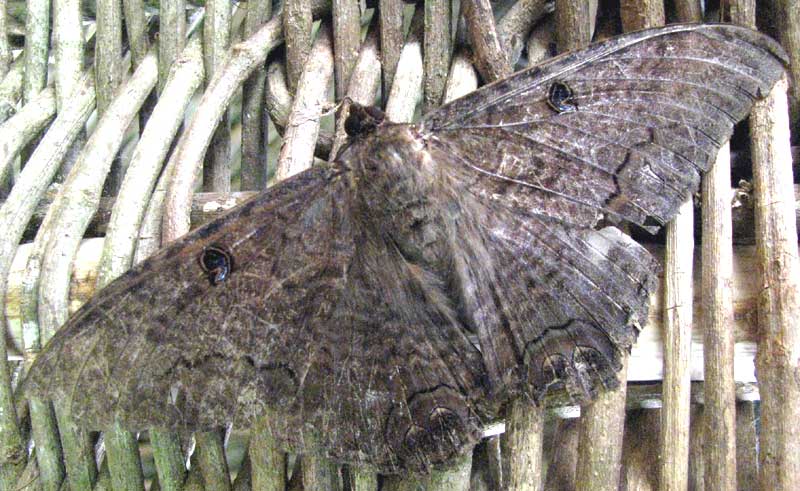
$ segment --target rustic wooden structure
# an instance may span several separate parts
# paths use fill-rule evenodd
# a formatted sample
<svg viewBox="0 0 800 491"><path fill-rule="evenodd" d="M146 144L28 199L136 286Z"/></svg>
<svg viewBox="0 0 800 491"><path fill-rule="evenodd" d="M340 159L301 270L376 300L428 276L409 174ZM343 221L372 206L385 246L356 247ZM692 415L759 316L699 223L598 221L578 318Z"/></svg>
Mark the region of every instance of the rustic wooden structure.
<svg viewBox="0 0 800 491"><path fill-rule="evenodd" d="M666 12L662 1L522 0L491 3L487 0L428 0L415 6L399 0L377 0L364 12L356 0L284 0L283 10L273 11L270 0L250 0L233 8L229 0L206 0L204 10L179 0L161 0L158 48L147 31L151 14L142 0L97 0L88 15L77 0L53 2L53 43L49 43L50 0L27 0L24 21L10 8L0 8L0 307L0 340L0 489L189 489L350 489L362 491L381 489L666 489L800 489L800 277L790 128L800 128L800 12L790 0L762 2L725 0L703 13L698 0L675 0ZM380 478L366 468L341 468L315 455L289 456L279 451L263 430L235 428L233 434L202 433L189 443L166 431L137 435L116 428L97 439L74 426L68 413L45 402L20 400L15 392L26 365L67 316L93 293L158 247L241 200L249 192L310 166L315 157L328 158L342 142L342 125L331 124L336 102L345 96L363 104L381 100L391 121L412 121L419 100L423 111L508 74L523 63L588 44L593 39L672 21L696 21L706 19L761 27L781 41L791 57L795 84L780 83L754 111L750 123L751 173L745 149L736 148L735 175L752 175L752 183L731 191L731 156L725 147L703 185L698 210L688 203L667 232L666 244L647 244L666 262L663 285L653 299L649 323L627 362L627 387L608 393L590 407L534 408L520 403L508 408L506 423L487 429L487 441L455 466L420 479ZM193 193L200 174L210 195ZM93 64L83 60L89 42L95 43ZM694 232L693 212L702 215L702 226ZM204 15L202 47L195 31ZM96 107L96 124L86 127ZM329 80L336 97L329 100Z"/></svg>

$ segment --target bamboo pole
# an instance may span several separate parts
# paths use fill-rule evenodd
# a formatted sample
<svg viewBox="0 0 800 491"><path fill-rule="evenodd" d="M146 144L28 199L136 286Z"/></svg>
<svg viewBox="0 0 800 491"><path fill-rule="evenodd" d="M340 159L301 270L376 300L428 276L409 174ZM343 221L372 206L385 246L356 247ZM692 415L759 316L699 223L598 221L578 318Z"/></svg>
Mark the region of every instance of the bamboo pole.
<svg viewBox="0 0 800 491"><path fill-rule="evenodd" d="M800 317L800 267L798 263L797 232L795 225L789 142L787 83L785 79L777 83L765 100L756 102L750 117L756 209L756 246L759 258L762 289L759 296L758 311L760 333L759 346L756 362L762 400L762 417L760 455L760 489L800 489L800 403L800 381L798 377L800 354L800 331L796 320Z"/></svg>

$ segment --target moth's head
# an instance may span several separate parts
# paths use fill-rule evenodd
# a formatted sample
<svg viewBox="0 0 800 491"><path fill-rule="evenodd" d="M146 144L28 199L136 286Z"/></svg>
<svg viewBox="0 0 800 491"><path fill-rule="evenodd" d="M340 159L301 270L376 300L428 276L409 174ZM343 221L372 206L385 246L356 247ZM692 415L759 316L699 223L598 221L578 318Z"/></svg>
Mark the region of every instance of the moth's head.
<svg viewBox="0 0 800 491"><path fill-rule="evenodd" d="M385 114L380 108L373 106L366 106L350 101L348 115L345 121L344 126L347 135L352 139L371 133L384 123L385 119Z"/></svg>

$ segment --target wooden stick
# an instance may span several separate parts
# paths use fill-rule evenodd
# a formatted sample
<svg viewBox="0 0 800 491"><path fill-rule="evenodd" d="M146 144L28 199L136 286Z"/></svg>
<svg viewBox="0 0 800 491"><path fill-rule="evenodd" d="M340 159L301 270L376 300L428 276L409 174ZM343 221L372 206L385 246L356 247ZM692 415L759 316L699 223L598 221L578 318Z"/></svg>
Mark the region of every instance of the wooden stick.
<svg viewBox="0 0 800 491"><path fill-rule="evenodd" d="M183 51L186 41L186 29L185 0L161 0L159 16L158 69L158 82L159 94L163 90L172 66Z"/></svg>
<svg viewBox="0 0 800 491"><path fill-rule="evenodd" d="M283 33L286 39L286 68L290 91L294 93L312 46L312 26L313 20L310 3L304 0L287 0L284 5L283 18Z"/></svg>
<svg viewBox="0 0 800 491"><path fill-rule="evenodd" d="M25 37L23 93L23 101L26 103L32 100L46 85L47 78L50 22L50 0L28 0L26 4L25 23Z"/></svg>
<svg viewBox="0 0 800 491"><path fill-rule="evenodd" d="M707 479L720 489L732 491L736 489L735 395L734 372L734 335L730 328L733 318L733 295L732 291L733 269L732 229L730 211L730 151L727 143L721 149L716 160L702 182L703 211L702 230L702 258L701 285L703 296L704 361L706 380L706 393L704 415L707 438L704 459ZM688 407L684 415L688 418ZM688 434L684 439L688 445ZM684 427L688 428L688 420Z"/></svg>
<svg viewBox="0 0 800 491"><path fill-rule="evenodd" d="M203 24L203 32L204 64L207 82L212 80L217 71L221 70L230 53L229 49L230 37L231 2L227 0L207 0L205 4L206 14ZM204 159L203 172L203 191L230 192L231 179L230 144L230 128L229 111L225 110L218 121Z"/></svg>
<svg viewBox="0 0 800 491"><path fill-rule="evenodd" d="M580 429L579 420L575 418L559 420L555 432L555 442L546 476L546 483L544 489L558 491L575 491L576 474Z"/></svg>
<svg viewBox="0 0 800 491"><path fill-rule="evenodd" d="M758 434L757 430L759 415L756 407L757 403L753 401L742 401L737 403L736 410L736 441L737 485L738 489L754 490L758 488Z"/></svg>
<svg viewBox="0 0 800 491"><path fill-rule="evenodd" d="M427 112L441 104L450 64L451 48L450 44L451 30L451 13L449 0L425 0L424 5L424 28L423 37L424 41L423 58L424 63L423 78L423 113Z"/></svg>
<svg viewBox="0 0 800 491"><path fill-rule="evenodd" d="M358 0L332 0L332 6L334 61L334 84L336 101L341 100L348 91L350 78L359 55L361 26L360 21L361 14Z"/></svg>
<svg viewBox="0 0 800 491"><path fill-rule="evenodd" d="M555 0L555 27L558 51L561 53L578 49L585 47L591 41L596 9L596 1L594 13L592 9L592 3L588 0Z"/></svg>
<svg viewBox="0 0 800 491"><path fill-rule="evenodd" d="M143 0L122 0L127 38L129 44L132 57L132 66L134 70L142 63L149 50L149 42ZM160 27L164 28L167 27L162 24Z"/></svg>
<svg viewBox="0 0 800 491"><path fill-rule="evenodd" d="M249 38L232 48L234 54L209 84L208 88L173 153L177 165L174 171L172 187L166 198L165 206L168 211L164 218L164 225L181 233L185 233L189 228L189 212L194 184L199 174L201 161L210 142L216 122L220 118L239 87L282 39L280 18L276 16Z"/></svg>
<svg viewBox="0 0 800 491"><path fill-rule="evenodd" d="M330 28L323 23L319 30L303 72L298 81L296 94L289 117L276 169L276 179L282 180L310 167L313 161L314 148L319 129L322 107L326 99L328 83L333 73L333 54Z"/></svg>
<svg viewBox="0 0 800 491"><path fill-rule="evenodd" d="M423 12L420 6L418 6L412 19L405 45L403 46L394 80L386 105L386 118L395 122L412 122L417 103L423 92L423 82L424 64L422 52Z"/></svg>
<svg viewBox="0 0 800 491"><path fill-rule="evenodd" d="M797 232L795 225L789 143L788 101L786 96L787 84L785 78L776 85L765 100L756 102L750 117L756 208L756 246L759 258L762 289L759 295L758 314L760 331L759 348L756 360L762 399L762 416L760 456L760 489L800 489L800 402L800 381L798 377L800 354L800 327L796 321L800 316L800 267L798 263Z"/></svg>
<svg viewBox="0 0 800 491"><path fill-rule="evenodd" d="M506 77L512 73L512 68L507 55L503 48L495 25L493 12L489 0L465 0L462 5L467 27L467 31L474 57L473 61L478 71L486 84Z"/></svg>
<svg viewBox="0 0 800 491"><path fill-rule="evenodd" d="M580 423L580 433L578 449L578 462L576 472L575 489L579 491L586 490L617 490L619 485L625 412L627 356L622 356L623 367L620 373L620 388L603 392L590 404L585 408Z"/></svg>
<svg viewBox="0 0 800 491"><path fill-rule="evenodd" d="M241 190L261 190L266 188L268 171L267 166L268 122L264 106L266 74L266 66L262 65L243 83L242 108L241 184ZM244 26L244 36L248 37L255 33L272 15L272 0L250 0L247 6L247 15Z"/></svg>
<svg viewBox="0 0 800 491"><path fill-rule="evenodd" d="M379 55L377 24L374 20L360 49L358 59L352 71L346 92L346 96L352 101L362 105L372 105L380 88L381 76L381 68ZM341 147L347 140L344 124L346 117L337 117L336 124L336 131L332 148L328 160L334 160ZM349 104L342 104L341 114L346 107L349 113Z"/></svg>
<svg viewBox="0 0 800 491"><path fill-rule="evenodd" d="M543 489L543 473L542 450L543 424L544 420L542 409L524 400L516 400L511 403L506 417L507 423L505 432L501 439L503 460L502 477L503 484L508 491L537 491Z"/></svg>
<svg viewBox="0 0 800 491"><path fill-rule="evenodd" d="M386 99L391 89L403 46L403 11L404 5L403 0L379 0L379 4L378 13L380 17L380 49L381 63L383 70L383 89L384 99Z"/></svg>
<svg viewBox="0 0 800 491"><path fill-rule="evenodd" d="M24 64L19 60L12 65L0 84L0 123L4 122L16 112L16 105L22 94L23 74Z"/></svg>

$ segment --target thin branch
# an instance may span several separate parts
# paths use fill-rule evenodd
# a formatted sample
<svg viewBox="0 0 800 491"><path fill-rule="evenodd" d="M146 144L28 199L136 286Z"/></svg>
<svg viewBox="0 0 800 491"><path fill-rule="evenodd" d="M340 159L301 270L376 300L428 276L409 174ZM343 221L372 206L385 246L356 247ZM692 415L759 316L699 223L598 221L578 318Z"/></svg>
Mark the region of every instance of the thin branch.
<svg viewBox="0 0 800 491"><path fill-rule="evenodd" d="M468 35L474 56L474 64L485 82L489 83L508 76L513 72L506 52L501 45L501 41L496 28L491 5L488 0L465 0L462 4L463 12L466 22Z"/></svg>
<svg viewBox="0 0 800 491"><path fill-rule="evenodd" d="M451 50L450 40L451 36L451 5L450 0L426 0L424 4L424 29L423 34L424 44L423 55L424 59L423 86L423 112L427 112L441 104L444 93L445 86L450 64Z"/></svg>
<svg viewBox="0 0 800 491"><path fill-rule="evenodd" d="M159 74L159 94L163 90L172 66L183 50L186 42L186 33L185 0L160 0L160 15L158 52Z"/></svg>
<svg viewBox="0 0 800 491"><path fill-rule="evenodd" d="M33 99L37 93L45 87L47 82L47 73L50 23L50 0L28 0L26 5L25 48L24 59L25 63L23 89L23 100L27 102Z"/></svg>
<svg viewBox="0 0 800 491"><path fill-rule="evenodd" d="M297 85L297 89L287 124L276 170L276 179L282 180L310 167L313 161L313 156L321 115L325 101L329 82L332 76L333 60L331 33L327 25L322 24Z"/></svg>
<svg viewBox="0 0 800 491"><path fill-rule="evenodd" d="M391 89L403 46L403 15L404 5L403 0L379 0L378 13L380 17L379 23L380 27L380 48L381 64L383 68L383 93L385 98Z"/></svg>
<svg viewBox="0 0 800 491"><path fill-rule="evenodd" d="M132 66L134 70L142 63L149 49L149 41L147 35L147 24L144 9L144 4L143 0L122 0L123 7L125 18L125 24L127 36L132 58Z"/></svg>
<svg viewBox="0 0 800 491"><path fill-rule="evenodd" d="M283 30L286 40L286 56L287 60L286 67L290 90L294 92L310 52L312 41L312 28L313 20L311 6L307 0L286 0L283 13Z"/></svg>
<svg viewBox="0 0 800 491"><path fill-rule="evenodd" d="M15 113L17 104L22 94L24 63L23 65L22 60L17 60L0 83L0 123L4 122Z"/></svg>
<svg viewBox="0 0 800 491"><path fill-rule="evenodd" d="M170 191L167 195L165 205L164 230L170 232L164 234L165 241L172 240L189 230L189 214L192 192L200 171L200 163L210 142L216 124L241 84L266 59L267 55L282 39L281 18L276 16L257 32L245 41L232 47L232 55L222 70L212 79L191 120L180 140L173 154L176 164Z"/></svg>
<svg viewBox="0 0 800 491"><path fill-rule="evenodd" d="M423 14L422 8L418 5L411 22L410 29L398 63L394 81L386 105L386 119L395 122L411 122L418 102L423 94L423 65L422 46Z"/></svg>
<svg viewBox="0 0 800 491"><path fill-rule="evenodd" d="M241 184L241 190L260 190L266 188L268 170L267 165L268 122L264 106L264 94L266 79L266 67L262 64L243 84L242 110ZM247 15L244 26L244 36L248 37L255 33L272 15L272 0L249 0L247 8Z"/></svg>
<svg viewBox="0 0 800 491"><path fill-rule="evenodd" d="M335 100L341 100L350 87L349 81L359 54L361 26L360 20L361 14L358 0L333 0L332 7L334 58L334 78Z"/></svg>
<svg viewBox="0 0 800 491"><path fill-rule="evenodd" d="M0 126L0 184L12 175L12 166L20 151L38 135L54 117L56 110L56 100L54 91L50 89L45 89L11 118Z"/></svg>
<svg viewBox="0 0 800 491"><path fill-rule="evenodd" d="M223 67L229 53L231 5L230 0L207 0L206 5L206 15L203 26L204 63L207 76L207 80L212 80L216 72ZM230 147L230 121L228 115L228 111L224 111L219 120L206 155L203 170L203 191L225 192L230 190L231 178Z"/></svg>

